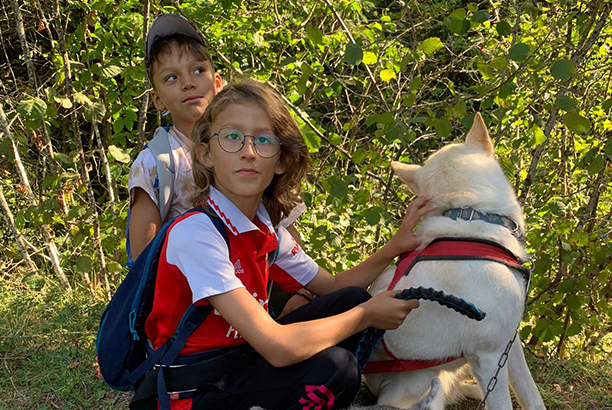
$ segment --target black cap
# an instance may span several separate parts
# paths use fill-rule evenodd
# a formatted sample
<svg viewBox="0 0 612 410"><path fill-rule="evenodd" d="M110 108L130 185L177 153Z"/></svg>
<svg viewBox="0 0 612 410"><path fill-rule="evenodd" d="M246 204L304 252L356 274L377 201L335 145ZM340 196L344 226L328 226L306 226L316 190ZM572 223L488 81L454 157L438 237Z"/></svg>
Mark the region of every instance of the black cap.
<svg viewBox="0 0 612 410"><path fill-rule="evenodd" d="M204 45L204 42L202 37L198 30L185 18L179 14L171 13L164 13L156 17L150 26L145 45L145 66L148 72L150 68L151 63L149 58L152 46L158 37L179 33L194 38Z"/></svg>

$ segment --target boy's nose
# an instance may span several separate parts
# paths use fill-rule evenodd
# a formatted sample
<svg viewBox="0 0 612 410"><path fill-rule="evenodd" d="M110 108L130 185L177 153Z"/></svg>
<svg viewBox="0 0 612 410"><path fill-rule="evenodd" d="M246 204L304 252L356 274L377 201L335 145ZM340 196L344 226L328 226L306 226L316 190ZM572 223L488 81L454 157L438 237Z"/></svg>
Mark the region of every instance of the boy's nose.
<svg viewBox="0 0 612 410"><path fill-rule="evenodd" d="M187 90L195 88L195 83L192 79L188 78L185 78L182 85L184 90Z"/></svg>
<svg viewBox="0 0 612 410"><path fill-rule="evenodd" d="M245 138L243 142L243 145L240 151L242 157L245 158L254 158L256 155L255 146L253 141L252 138Z"/></svg>

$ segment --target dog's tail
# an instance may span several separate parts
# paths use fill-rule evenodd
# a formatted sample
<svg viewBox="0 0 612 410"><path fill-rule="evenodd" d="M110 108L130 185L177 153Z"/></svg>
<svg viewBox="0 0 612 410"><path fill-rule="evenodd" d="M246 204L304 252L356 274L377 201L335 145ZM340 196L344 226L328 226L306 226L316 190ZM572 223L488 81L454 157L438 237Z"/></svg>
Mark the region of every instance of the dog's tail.
<svg viewBox="0 0 612 410"><path fill-rule="evenodd" d="M440 379L434 378L431 382L430 392L409 410L427 410L443 408L444 406L444 401L442 385Z"/></svg>
<svg viewBox="0 0 612 410"><path fill-rule="evenodd" d="M518 336L515 342L514 342L510 351L508 360L509 382L511 387L515 394L518 401L522 408L533 410L546 410L545 406L540 394L529 370L526 362L521 342Z"/></svg>

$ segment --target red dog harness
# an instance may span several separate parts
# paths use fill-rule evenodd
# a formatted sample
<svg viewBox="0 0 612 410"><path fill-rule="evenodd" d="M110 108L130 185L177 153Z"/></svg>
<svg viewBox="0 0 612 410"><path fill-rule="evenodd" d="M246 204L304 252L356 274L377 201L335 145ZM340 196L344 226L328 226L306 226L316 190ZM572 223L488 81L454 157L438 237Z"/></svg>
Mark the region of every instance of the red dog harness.
<svg viewBox="0 0 612 410"><path fill-rule="evenodd" d="M490 241L472 238L438 238L421 251L414 251L400 256L394 276L387 290L393 290L398 281L404 276L409 274L412 268L420 261L447 260L483 260L496 262L518 270L526 279L528 284L530 272L522 263L520 259L511 252L500 245ZM464 356L427 360L405 360L396 358L388 348L383 337L382 347L391 360L369 361L364 369L362 374L367 374L414 371L437 366L460 359Z"/></svg>

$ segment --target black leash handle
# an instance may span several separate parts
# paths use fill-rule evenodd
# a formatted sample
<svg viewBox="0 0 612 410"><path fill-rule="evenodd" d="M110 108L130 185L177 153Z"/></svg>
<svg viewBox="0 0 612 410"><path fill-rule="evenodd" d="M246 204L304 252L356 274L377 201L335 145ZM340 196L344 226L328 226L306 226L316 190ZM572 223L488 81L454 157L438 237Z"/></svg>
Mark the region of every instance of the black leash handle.
<svg viewBox="0 0 612 410"><path fill-rule="evenodd" d="M419 299L434 301L459 313L473 320L480 321L486 317L486 313L477 308L474 304L470 303L459 297L430 288L419 287L405 289L401 292L395 295L395 298L406 300ZM360 372L362 371L374 350L384 336L385 330L369 328L364 331L361 341L360 340L356 354L358 360Z"/></svg>

